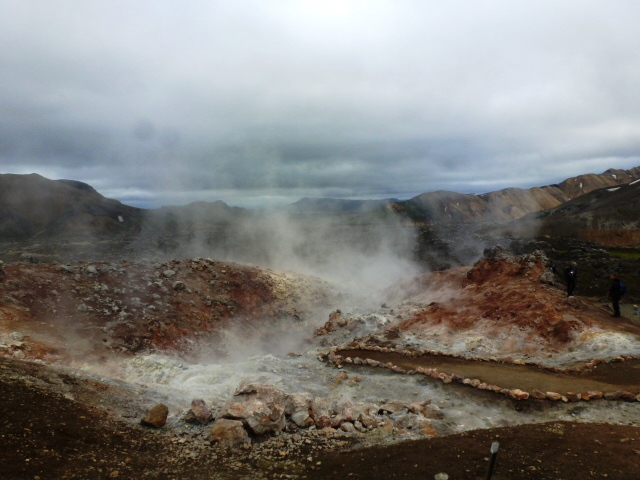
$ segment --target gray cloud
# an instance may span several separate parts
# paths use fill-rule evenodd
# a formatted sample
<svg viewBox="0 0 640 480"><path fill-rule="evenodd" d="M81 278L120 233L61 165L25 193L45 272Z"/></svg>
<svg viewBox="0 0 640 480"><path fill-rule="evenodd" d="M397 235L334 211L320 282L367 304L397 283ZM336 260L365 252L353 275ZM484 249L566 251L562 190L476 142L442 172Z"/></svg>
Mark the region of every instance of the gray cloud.
<svg viewBox="0 0 640 480"><path fill-rule="evenodd" d="M336 196L350 198L407 198L429 190L442 189L480 193L504 187L549 184L580 173L636 166L640 157L640 101L636 46L640 36L636 23L640 5L626 0L600 1L438 1L288 0L231 2L194 0L166 2L0 0L0 168L7 173L39 173L54 178L72 178L92 184L102 193L141 207L219 198L237 206L294 201L303 196Z"/></svg>

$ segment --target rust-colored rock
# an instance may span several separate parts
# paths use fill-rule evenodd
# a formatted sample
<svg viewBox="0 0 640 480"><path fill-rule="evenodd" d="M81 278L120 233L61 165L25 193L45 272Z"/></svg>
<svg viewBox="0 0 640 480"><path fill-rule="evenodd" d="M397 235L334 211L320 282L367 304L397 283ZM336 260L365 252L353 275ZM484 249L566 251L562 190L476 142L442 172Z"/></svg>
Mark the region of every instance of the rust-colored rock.
<svg viewBox="0 0 640 480"><path fill-rule="evenodd" d="M142 425L156 428L160 428L165 425L168 415L168 407L163 404L157 404L151 408L147 414L141 421Z"/></svg>
<svg viewBox="0 0 640 480"><path fill-rule="evenodd" d="M229 446L242 445L251 443L251 440L241 421L237 420L223 419L219 419L215 421L210 430L210 439L214 442Z"/></svg>

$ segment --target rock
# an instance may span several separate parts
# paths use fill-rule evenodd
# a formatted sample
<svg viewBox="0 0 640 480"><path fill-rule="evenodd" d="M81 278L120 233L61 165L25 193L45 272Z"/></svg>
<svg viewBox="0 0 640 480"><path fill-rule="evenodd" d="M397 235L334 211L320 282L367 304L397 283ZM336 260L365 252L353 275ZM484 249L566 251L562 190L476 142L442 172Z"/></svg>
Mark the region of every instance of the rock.
<svg viewBox="0 0 640 480"><path fill-rule="evenodd" d="M388 402L381 406L380 409L381 412L395 413L398 412L407 411L408 409L407 405L401 402L395 401L391 401L393 402Z"/></svg>
<svg viewBox="0 0 640 480"><path fill-rule="evenodd" d="M345 422L353 422L355 419L352 411L353 405L351 401L347 399L343 399L337 403L335 409L337 413L343 417Z"/></svg>
<svg viewBox="0 0 640 480"><path fill-rule="evenodd" d="M350 422L343 422L340 426L340 430L341 430L347 433L354 433L356 430L354 424Z"/></svg>
<svg viewBox="0 0 640 480"><path fill-rule="evenodd" d="M176 274L177 273L173 270L167 269L168 270L163 271L163 276L166 278L171 278L175 276Z"/></svg>
<svg viewBox="0 0 640 480"><path fill-rule="evenodd" d="M92 276L97 276L99 273L96 267L92 265L90 265L86 267L85 272L87 275Z"/></svg>
<svg viewBox="0 0 640 480"><path fill-rule="evenodd" d="M248 433L245 429L242 422L238 420L221 419L217 419L212 426L210 432L210 437L211 441L219 443L226 446L247 445L251 443L251 440Z"/></svg>
<svg viewBox="0 0 640 480"><path fill-rule="evenodd" d="M509 391L509 397L518 400L525 400L529 398L529 393L523 391L519 389L514 389Z"/></svg>
<svg viewBox="0 0 640 480"><path fill-rule="evenodd" d="M27 262L34 264L36 264L40 263L40 260L38 256L34 254L30 253L23 253L20 257L22 261Z"/></svg>
<svg viewBox="0 0 640 480"><path fill-rule="evenodd" d="M439 435L433 427L429 421L425 419L420 419L416 422L416 426L412 430L417 432L425 436L431 437Z"/></svg>
<svg viewBox="0 0 640 480"><path fill-rule="evenodd" d="M181 281L175 281L172 286L173 290L178 291L183 291L186 289L186 285Z"/></svg>
<svg viewBox="0 0 640 480"><path fill-rule="evenodd" d="M499 245L494 246L486 248L483 253L485 259L491 262L497 262L507 260L511 260L512 256L505 248Z"/></svg>
<svg viewBox="0 0 640 480"><path fill-rule="evenodd" d="M570 402L577 402L581 400L581 393L569 392L567 392L566 396Z"/></svg>
<svg viewBox="0 0 640 480"><path fill-rule="evenodd" d="M340 427L340 425L346 420L339 414L331 418L331 428L335 428L336 429Z"/></svg>
<svg viewBox="0 0 640 480"><path fill-rule="evenodd" d="M24 341L24 336L22 333L14 331L9 334L9 338L14 341L16 342L20 342Z"/></svg>
<svg viewBox="0 0 640 480"><path fill-rule="evenodd" d="M146 417L141 420L142 425L156 428L160 428L165 425L167 419L168 413L168 407L163 404L157 404L149 411Z"/></svg>
<svg viewBox="0 0 640 480"><path fill-rule="evenodd" d="M423 402L411 402L408 406L408 411L412 413L421 414L425 411L425 406L430 404L430 400L427 400Z"/></svg>
<svg viewBox="0 0 640 480"><path fill-rule="evenodd" d="M236 391L233 396L219 412L219 417L234 420L240 420L250 432L256 435L283 431L286 425L285 411L286 399L285 394L271 385L257 384L241 384Z"/></svg>
<svg viewBox="0 0 640 480"><path fill-rule="evenodd" d="M311 408L314 419L315 418L323 416L329 416L330 412L329 404L325 399L320 397L317 397L312 400Z"/></svg>
<svg viewBox="0 0 640 480"><path fill-rule="evenodd" d="M546 399L547 397L548 396L544 393L538 390L533 390L531 393L531 397L535 398L536 399Z"/></svg>
<svg viewBox="0 0 640 480"><path fill-rule="evenodd" d="M377 428L379 425L377 420L368 414L363 413L359 415L358 420L367 428Z"/></svg>
<svg viewBox="0 0 640 480"><path fill-rule="evenodd" d="M545 271L539 278L539 282L543 284L551 285L551 286L555 285L555 277L553 273L549 271Z"/></svg>
<svg viewBox="0 0 640 480"><path fill-rule="evenodd" d="M327 415L321 415L323 416L316 417L314 420L314 424L315 424L317 428L321 429L329 427L329 429L332 425L332 421L331 418Z"/></svg>
<svg viewBox="0 0 640 480"><path fill-rule="evenodd" d="M626 391L622 391L620 397L622 400L631 401L636 401L636 394Z"/></svg>
<svg viewBox="0 0 640 480"><path fill-rule="evenodd" d="M191 407L185 416L185 421L192 423L197 423L203 425L207 424L213 419L213 415L207 406L204 400L200 399L194 399L191 403Z"/></svg>
<svg viewBox="0 0 640 480"><path fill-rule="evenodd" d="M311 417L312 407L312 399L310 395L306 394L291 394L287 396L285 408L285 414L289 416L292 421L299 427L309 427L315 423Z"/></svg>
<svg viewBox="0 0 640 480"><path fill-rule="evenodd" d="M443 411L436 405L425 405L424 409L422 413L426 418L433 419L443 419L445 416Z"/></svg>
<svg viewBox="0 0 640 480"><path fill-rule="evenodd" d="M604 394L604 399L609 400L619 400L621 397L621 392L617 391L615 392L608 392Z"/></svg>

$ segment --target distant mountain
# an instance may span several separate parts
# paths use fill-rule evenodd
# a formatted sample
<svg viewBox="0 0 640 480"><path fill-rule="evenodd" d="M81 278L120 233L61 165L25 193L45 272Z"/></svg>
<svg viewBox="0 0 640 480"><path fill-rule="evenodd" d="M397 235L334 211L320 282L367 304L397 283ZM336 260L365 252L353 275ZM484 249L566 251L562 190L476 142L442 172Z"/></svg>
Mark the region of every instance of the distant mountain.
<svg viewBox="0 0 640 480"><path fill-rule="evenodd" d="M394 211L417 224L444 224L482 222L506 223L532 213L550 209L595 190L625 184L640 178L640 166L627 170L610 169L600 174L586 174L568 179L559 184L527 189L509 188L480 195L458 193L446 191L428 192L406 201L396 202L391 205Z"/></svg>
<svg viewBox="0 0 640 480"><path fill-rule="evenodd" d="M599 174L587 174L568 179L558 184L527 189L509 188L480 195L440 191L425 193L409 200L347 200L324 198L304 198L282 210L289 213L304 213L305 225L302 230L311 228L315 221L313 215L337 214L338 228L376 224L394 213L416 225L453 226L469 223L490 224L491 233L501 225L500 231L530 236L533 232L557 236L571 236L621 245L640 244L640 181L640 166L628 170L611 169ZM116 200L105 198L89 185L73 180L50 180L36 174L26 175L0 174L0 240L21 240L75 237L118 234L137 235L143 244L151 245L148 240L167 248L179 246L181 236L205 239L209 245L224 245L231 250L244 242L251 246L267 235L269 218L263 212L231 207L222 202L195 202L189 205L147 210L127 206Z"/></svg>
<svg viewBox="0 0 640 480"><path fill-rule="evenodd" d="M81 236L108 233L131 232L139 230L142 210L125 205L116 200L105 198L92 187L84 183L71 180L50 180L36 174L24 175L5 174L0 176L0 239L21 239L60 236Z"/></svg>
<svg viewBox="0 0 640 480"><path fill-rule="evenodd" d="M353 213L363 213L372 211L392 202L397 202L397 199L369 200L353 200L326 198L311 198L305 197L292 204L287 207L287 211L301 213L340 213L344 214Z"/></svg>

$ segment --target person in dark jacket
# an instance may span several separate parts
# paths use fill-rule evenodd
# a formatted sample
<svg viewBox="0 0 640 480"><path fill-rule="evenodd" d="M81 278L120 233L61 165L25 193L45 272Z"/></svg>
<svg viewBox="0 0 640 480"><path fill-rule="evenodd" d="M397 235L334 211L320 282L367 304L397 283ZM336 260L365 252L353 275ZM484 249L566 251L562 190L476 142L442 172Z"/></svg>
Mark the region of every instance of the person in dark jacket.
<svg viewBox="0 0 640 480"><path fill-rule="evenodd" d="M573 293L576 287L578 277L578 273L577 266L576 262L572 262L565 270L565 276L567 287L567 297L573 296Z"/></svg>
<svg viewBox="0 0 640 480"><path fill-rule="evenodd" d="M622 289L620 280L615 273L610 274L611 281L611 285L607 296L611 299L614 312L613 317L619 317L621 316L619 303L622 296Z"/></svg>

